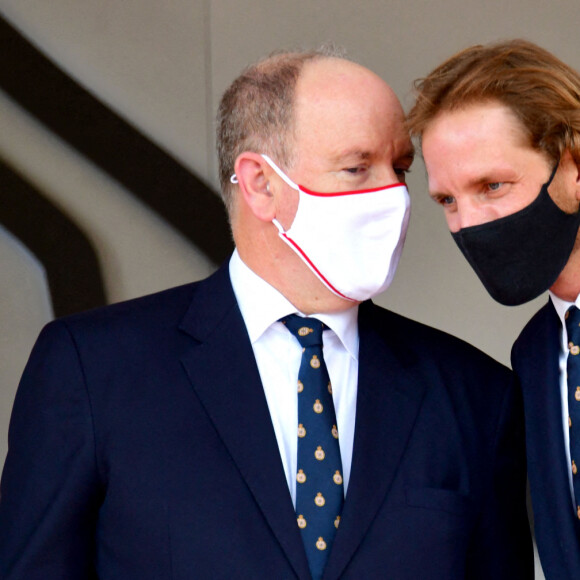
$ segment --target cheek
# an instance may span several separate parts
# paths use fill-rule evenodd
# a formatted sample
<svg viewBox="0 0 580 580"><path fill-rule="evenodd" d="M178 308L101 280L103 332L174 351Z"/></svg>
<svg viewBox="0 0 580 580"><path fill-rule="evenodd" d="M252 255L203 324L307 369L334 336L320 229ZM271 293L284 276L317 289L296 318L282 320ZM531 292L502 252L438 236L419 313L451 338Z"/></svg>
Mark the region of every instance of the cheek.
<svg viewBox="0 0 580 580"><path fill-rule="evenodd" d="M535 201L539 194L541 186L523 187L515 187L515 188L497 202L494 207L494 219L510 215L520 211L528 206Z"/></svg>
<svg viewBox="0 0 580 580"><path fill-rule="evenodd" d="M568 188L566 183L562 183L563 180L559 181L554 180L548 189L548 193L552 199L561 210L567 213L576 213L578 210L578 201L576 198L576 192L574 187Z"/></svg>
<svg viewBox="0 0 580 580"><path fill-rule="evenodd" d="M299 192L290 188L286 188L276 200L276 217L285 230L288 230L291 226L297 211L299 202Z"/></svg>
<svg viewBox="0 0 580 580"><path fill-rule="evenodd" d="M461 224L461 220L460 215L456 212L445 212L445 217L449 230L454 233L461 229L462 225Z"/></svg>
<svg viewBox="0 0 580 580"><path fill-rule="evenodd" d="M454 233L462 229L487 223L495 220L508 214L507 210L501 210L496 203L469 198L467 199L460 199L452 209L446 211L445 215L449 229Z"/></svg>

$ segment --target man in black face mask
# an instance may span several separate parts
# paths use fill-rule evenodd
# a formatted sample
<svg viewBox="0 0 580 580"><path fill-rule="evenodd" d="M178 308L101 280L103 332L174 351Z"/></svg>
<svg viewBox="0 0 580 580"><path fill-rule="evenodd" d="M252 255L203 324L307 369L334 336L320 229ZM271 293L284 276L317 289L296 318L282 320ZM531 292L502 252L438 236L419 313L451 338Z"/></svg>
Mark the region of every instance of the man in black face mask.
<svg viewBox="0 0 580 580"><path fill-rule="evenodd" d="M580 578L580 471L580 393L580 339L575 336L580 317L580 245L578 231L580 224L580 75L546 51L529 42L519 40L484 46L475 46L458 53L415 84L419 94L408 120L412 134L420 137L429 180L430 196L442 206L454 239L492 297L504 305L524 304L550 288L550 301L527 325L512 349L512 364L522 383L525 402L528 463L538 546L545 574L549 580Z"/></svg>

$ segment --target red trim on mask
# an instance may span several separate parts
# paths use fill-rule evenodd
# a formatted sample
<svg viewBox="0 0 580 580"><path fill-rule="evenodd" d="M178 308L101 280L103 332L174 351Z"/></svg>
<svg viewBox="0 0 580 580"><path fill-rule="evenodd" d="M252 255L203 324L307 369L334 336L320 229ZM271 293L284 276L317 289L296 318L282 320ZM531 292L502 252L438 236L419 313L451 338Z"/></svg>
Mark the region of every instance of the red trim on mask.
<svg viewBox="0 0 580 580"><path fill-rule="evenodd" d="M362 194L374 192L402 186L406 187L406 183L396 183L394 184L388 185L370 189L348 191L344 192L323 193L310 190L301 185L297 185L303 192L313 196L326 197L335 197L349 195Z"/></svg>
<svg viewBox="0 0 580 580"><path fill-rule="evenodd" d="M345 295L339 291L329 282L325 276L323 276L306 254L294 241L286 235L286 233L280 234L296 249L320 279L336 294L342 298L353 302L357 302L357 301Z"/></svg>

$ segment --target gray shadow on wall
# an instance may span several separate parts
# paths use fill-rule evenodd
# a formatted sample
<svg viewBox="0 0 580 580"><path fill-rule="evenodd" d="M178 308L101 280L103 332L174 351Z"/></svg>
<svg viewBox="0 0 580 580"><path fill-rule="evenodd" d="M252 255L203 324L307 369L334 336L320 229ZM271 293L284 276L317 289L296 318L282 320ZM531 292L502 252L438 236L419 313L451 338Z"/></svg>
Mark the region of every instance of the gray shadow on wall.
<svg viewBox="0 0 580 580"><path fill-rule="evenodd" d="M45 269L54 313L60 316L104 305L106 301L103 279L95 250L85 235L73 222L21 176L0 159L0 222L33 253Z"/></svg>
<svg viewBox="0 0 580 580"><path fill-rule="evenodd" d="M0 15L0 88L51 131L112 177L188 239L215 264L219 264L229 256L233 248L226 212L220 199L205 183L68 76ZM4 164L0 170L0 219L5 227L21 240L41 260L47 271L56 316L92 307L106 302L101 275L95 253L82 233L33 188ZM66 236L76 240L80 250L63 248ZM98 286L94 293L87 292L89 283ZM16 200L15 191L20 191L20 199ZM88 282L84 284L81 279L81 272ZM72 280L73 270L80 273ZM57 230L63 228L62 236Z"/></svg>

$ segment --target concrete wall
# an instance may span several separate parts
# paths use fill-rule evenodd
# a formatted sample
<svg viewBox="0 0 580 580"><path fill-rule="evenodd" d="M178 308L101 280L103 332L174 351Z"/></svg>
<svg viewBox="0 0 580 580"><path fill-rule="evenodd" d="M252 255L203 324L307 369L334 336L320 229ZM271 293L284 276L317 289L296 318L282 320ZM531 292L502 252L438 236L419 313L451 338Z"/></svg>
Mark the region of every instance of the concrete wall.
<svg viewBox="0 0 580 580"><path fill-rule="evenodd" d="M345 47L352 57L377 72L391 84L407 108L411 104L410 83L457 50L473 43L522 36L538 43L579 69L580 57L575 39L580 18L580 4L574 0L547 3L539 0L486 1L456 0L434 3L423 0L361 0L355 3L339 0L169 0L163 3L151 0L0 0L0 13L67 72L217 191L213 120L220 94L245 65L279 47L312 46L329 40ZM118 301L205 276L215 267L189 242L104 173L56 137L6 95L0 92L0 156L38 188L80 227L96 248L110 300ZM451 240L441 211L428 199L423 164L418 159L409 180L413 206L410 233L394 285L377 302L406 315L460 336L508 364L510 346L525 322L545 298L520 308L500 307L489 298ZM18 378L40 327L53 316L42 266L16 239L0 227L0 321L3 331L0 341L0 463L5 454L8 419Z"/></svg>

